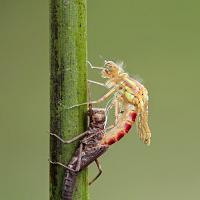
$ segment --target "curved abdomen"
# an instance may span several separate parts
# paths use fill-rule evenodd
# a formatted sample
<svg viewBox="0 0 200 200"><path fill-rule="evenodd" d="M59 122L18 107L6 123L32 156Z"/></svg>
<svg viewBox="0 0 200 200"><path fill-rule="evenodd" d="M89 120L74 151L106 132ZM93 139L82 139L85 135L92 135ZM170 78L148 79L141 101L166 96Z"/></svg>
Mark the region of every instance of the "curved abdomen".
<svg viewBox="0 0 200 200"><path fill-rule="evenodd" d="M137 112L132 110L124 114L124 116L120 117L123 119L121 119L122 121L121 122L119 121L118 125L105 134L102 140L101 139L101 144L104 145L111 145L120 140L124 135L128 133L136 119L137 115Z"/></svg>

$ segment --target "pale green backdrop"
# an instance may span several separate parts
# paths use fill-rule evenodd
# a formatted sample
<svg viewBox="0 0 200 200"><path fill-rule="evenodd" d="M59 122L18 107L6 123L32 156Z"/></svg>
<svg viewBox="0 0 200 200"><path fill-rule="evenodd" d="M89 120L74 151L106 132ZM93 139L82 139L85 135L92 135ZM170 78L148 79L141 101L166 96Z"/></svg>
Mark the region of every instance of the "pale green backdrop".
<svg viewBox="0 0 200 200"><path fill-rule="evenodd" d="M102 177L90 188L90 200L189 200L200 200L199 190L200 180L200 149L199 110L200 96L199 92L200 80L200 26L199 1L173 0L164 1L160 0L126 0L122 1L110 0L88 0L88 58L94 65L102 65L104 59L123 60L126 66L125 70L143 82L149 90L150 98L150 126L152 130L152 145L148 147L144 146L138 139L135 129L121 141L110 149L101 160L103 171ZM1 107L0 118L1 129L0 148L0 200L43 200L48 199L48 155L49 141L48 137L49 121L49 57L48 50L49 36L48 1L30 0L7 1L0 0L0 90L1 94L0 103ZM93 85L92 90L93 99L100 97L106 90ZM98 72L90 70L89 75L90 79L102 81ZM93 165L90 169L90 177L97 172Z"/></svg>

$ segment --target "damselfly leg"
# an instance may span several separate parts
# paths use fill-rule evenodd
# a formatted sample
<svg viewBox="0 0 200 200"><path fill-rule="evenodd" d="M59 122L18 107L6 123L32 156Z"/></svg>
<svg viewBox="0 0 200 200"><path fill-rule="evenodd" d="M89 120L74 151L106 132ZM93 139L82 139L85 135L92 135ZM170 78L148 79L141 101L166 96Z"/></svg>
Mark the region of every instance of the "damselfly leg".
<svg viewBox="0 0 200 200"><path fill-rule="evenodd" d="M91 69L96 69L103 70L105 68L103 67L97 67L92 65L91 62L87 61L87 62Z"/></svg>
<svg viewBox="0 0 200 200"><path fill-rule="evenodd" d="M78 154L77 158L76 165L75 169L71 168L72 167L67 166L64 164L60 162L57 162L49 160L50 163L55 165L59 165L65 168L66 169L67 169L73 172L78 172L80 170L81 162L83 148L83 144L81 143L79 147Z"/></svg>
<svg viewBox="0 0 200 200"><path fill-rule="evenodd" d="M91 83L105 87L108 87L103 83L91 80L86 80L89 82L87 83Z"/></svg>
<svg viewBox="0 0 200 200"><path fill-rule="evenodd" d="M49 160L49 164L50 163L54 165L59 165L65 168L66 169L67 169L73 172L75 172L77 171L67 166L60 162L56 162Z"/></svg>
<svg viewBox="0 0 200 200"><path fill-rule="evenodd" d="M93 180L89 182L89 186L90 185L96 181L102 173L102 169L100 164L98 160L96 158L95 162L99 171L99 172L96 176L96 177L92 179Z"/></svg>
<svg viewBox="0 0 200 200"><path fill-rule="evenodd" d="M122 109L120 105L120 101L121 97L119 96L115 96L112 100L111 98L111 102L109 101L106 106L106 119L108 118L108 114L110 110L114 107L114 112L115 120L114 125L111 126L116 126L118 124L120 113L122 112L121 108Z"/></svg>
<svg viewBox="0 0 200 200"><path fill-rule="evenodd" d="M87 102L79 104L76 104L70 107L69 107L65 109L70 109L84 105L91 104L95 104L103 102L103 101L109 97L119 89L119 88L118 84L117 86L113 87L110 91L103 96L97 100L95 101Z"/></svg>
<svg viewBox="0 0 200 200"><path fill-rule="evenodd" d="M69 140L64 140L56 134L52 133L49 134L55 137L61 141L61 142L65 144L69 144L84 137L88 132L89 131L86 131L82 133L77 136L76 136L73 138Z"/></svg>

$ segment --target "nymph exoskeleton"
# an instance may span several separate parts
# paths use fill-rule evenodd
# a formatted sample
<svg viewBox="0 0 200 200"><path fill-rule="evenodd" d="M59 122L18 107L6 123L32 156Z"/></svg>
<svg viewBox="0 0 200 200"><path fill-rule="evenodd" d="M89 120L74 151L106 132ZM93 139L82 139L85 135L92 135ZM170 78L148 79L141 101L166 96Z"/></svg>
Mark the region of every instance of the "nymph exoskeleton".
<svg viewBox="0 0 200 200"><path fill-rule="evenodd" d="M53 136L57 138L62 142L66 144L68 144L80 139L80 143L69 163L65 165L59 162L51 161L49 161L53 164L61 165L62 166L66 169L65 171L62 190L62 195L61 199L64 200L72 200L73 192L75 184L77 174L83 169L87 167L90 164L95 161L96 164L99 170L99 172L97 175L89 184L93 183L101 174L102 172L101 167L97 159L103 154L105 153L109 146L110 145L100 145L100 142L102 139L104 132L105 123L106 123L105 109L97 108L92 108L90 103L88 114L89 118L89 123L88 130L85 132L77 136L70 140L65 141L57 135L52 133L50 134Z"/></svg>
<svg viewBox="0 0 200 200"><path fill-rule="evenodd" d="M109 80L104 84L98 83L94 81L89 81L95 83L103 85L110 89L109 92L99 99L100 100L90 102L93 104L98 103L103 101L114 93L114 98L113 100L116 112L115 113L117 123L114 128L107 132L102 140L103 143L113 143L117 141L127 133L136 119L136 115L138 119L138 134L141 140L146 144L150 144L151 133L148 124L148 92L146 88L139 82L128 75L128 73L124 73L123 68L112 61L105 61L104 67L95 67L91 66L92 68L101 69L102 77ZM118 108L119 104L124 108L124 112L119 118ZM75 105L69 108L77 107L76 106L87 104L83 103L84 104Z"/></svg>

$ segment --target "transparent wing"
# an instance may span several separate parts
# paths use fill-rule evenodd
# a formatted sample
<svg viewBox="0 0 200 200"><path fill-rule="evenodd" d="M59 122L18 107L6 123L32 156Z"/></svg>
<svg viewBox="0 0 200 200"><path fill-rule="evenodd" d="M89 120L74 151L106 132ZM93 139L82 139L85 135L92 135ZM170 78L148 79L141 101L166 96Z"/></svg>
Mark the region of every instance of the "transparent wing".
<svg viewBox="0 0 200 200"><path fill-rule="evenodd" d="M145 144L150 145L150 141L151 135L150 129L148 125L148 94L146 88L143 92L143 95L142 95L138 97L140 102L138 118L138 133L139 137Z"/></svg>

